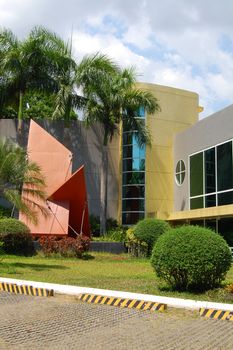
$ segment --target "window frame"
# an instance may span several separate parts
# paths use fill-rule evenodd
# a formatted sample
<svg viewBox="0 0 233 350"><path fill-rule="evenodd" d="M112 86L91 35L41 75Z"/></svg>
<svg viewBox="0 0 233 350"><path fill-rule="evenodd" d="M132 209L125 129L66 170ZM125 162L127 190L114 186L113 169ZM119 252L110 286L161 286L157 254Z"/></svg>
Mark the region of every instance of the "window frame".
<svg viewBox="0 0 233 350"><path fill-rule="evenodd" d="M175 169L175 179L176 183L178 186L182 186L184 182L186 175L186 168L185 163L183 159L181 159L177 161ZM179 181L178 179L178 175L180 180L182 179L182 174L184 174L184 177L182 181ZM184 170L181 170L181 164L185 165L184 166ZM179 164L179 171L177 171L177 167Z"/></svg>
<svg viewBox="0 0 233 350"><path fill-rule="evenodd" d="M231 143L232 151L232 165L233 163L233 139L229 139L198 151L193 153L188 156L188 190L189 206L189 210L194 210L196 209L191 209L191 199L199 198L203 197L203 208L197 208L200 209L210 208L211 207L206 207L206 197L208 196L215 195L216 208L218 205L219 207L218 200L218 195L233 191L233 186L232 184L232 188L225 190L218 191L218 170L217 147L228 143ZM191 196L190 189L191 181L191 176L190 161L191 157L199 153L203 153L203 195ZM205 152L211 149L214 148L215 150L215 190L214 192L206 193L205 182ZM224 204L227 205L231 205L229 204Z"/></svg>

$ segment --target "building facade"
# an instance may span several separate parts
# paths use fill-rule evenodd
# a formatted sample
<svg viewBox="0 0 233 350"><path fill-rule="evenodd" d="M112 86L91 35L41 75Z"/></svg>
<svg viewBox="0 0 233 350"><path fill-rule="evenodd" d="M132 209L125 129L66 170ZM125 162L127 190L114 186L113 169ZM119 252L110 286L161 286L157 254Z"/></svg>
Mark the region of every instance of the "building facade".
<svg viewBox="0 0 233 350"><path fill-rule="evenodd" d="M119 127L119 132L108 146L108 162L107 167L108 177L107 216L116 219L124 225L132 225L144 217L155 217L166 220L174 224L188 223L201 224L211 227L220 232L229 229L233 220L233 109L233 105L199 122L199 114L202 110L199 104L199 97L196 93L159 85L139 83L140 87L153 93L158 100L161 111L153 115L146 115L142 108L139 112L139 116L149 128L152 138L152 146L138 145L136 131L127 129L124 123ZM84 127L82 121L73 121L68 129L60 122L39 120L35 121L72 152L73 156L73 172L84 164L88 197L89 213L99 216L100 210L100 182L103 148L101 126L95 125L88 129ZM0 119L0 137L8 137L23 145L27 144L29 121L24 121L22 134L18 136L16 121Z"/></svg>
<svg viewBox="0 0 233 350"><path fill-rule="evenodd" d="M187 222L208 226L221 233L228 232L232 229L233 234L233 151L232 147L233 131L233 107L232 105L198 122L191 127L182 132L177 134L174 141L174 164L177 168L174 169L174 212L169 216L169 220L180 223ZM179 178L178 172L180 163L182 163L183 175L182 179Z"/></svg>

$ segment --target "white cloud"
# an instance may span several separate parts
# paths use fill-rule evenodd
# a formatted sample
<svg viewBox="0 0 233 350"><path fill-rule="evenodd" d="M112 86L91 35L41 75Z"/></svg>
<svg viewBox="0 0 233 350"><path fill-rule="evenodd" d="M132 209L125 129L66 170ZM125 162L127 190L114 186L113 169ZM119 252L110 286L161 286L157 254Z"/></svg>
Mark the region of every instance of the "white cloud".
<svg viewBox="0 0 233 350"><path fill-rule="evenodd" d="M128 27L128 29L123 38L123 41L126 43L132 44L141 49L146 49L151 47L152 43L150 39L151 31L152 33L151 28L149 24L148 18L144 17L142 17L139 22L136 23Z"/></svg>
<svg viewBox="0 0 233 350"><path fill-rule="evenodd" d="M137 67L139 73L142 73L144 69L148 64L150 62L146 58L135 53L130 50L122 41L111 34L107 34L103 35L99 34L92 35L84 32L75 32L73 36L73 45L75 52L76 57L80 59L86 54L90 54L98 52L101 52L108 55L116 60L120 64L125 67L133 65Z"/></svg>
<svg viewBox="0 0 233 350"><path fill-rule="evenodd" d="M226 0L214 3L210 0L164 0L159 2L152 0L110 0L88 0L84 1L80 0L20 0L0 0L0 25L10 28L20 37L26 34L35 25L43 25L55 31L66 39L70 38L72 27L73 33L75 53L79 59L85 54L100 51L109 55L123 65L135 65L140 73L139 80L174 86L178 88L188 89L199 93L201 102L205 107L205 115L215 109L232 102L233 90L233 46L225 50L218 44L223 36L233 41L233 2Z"/></svg>

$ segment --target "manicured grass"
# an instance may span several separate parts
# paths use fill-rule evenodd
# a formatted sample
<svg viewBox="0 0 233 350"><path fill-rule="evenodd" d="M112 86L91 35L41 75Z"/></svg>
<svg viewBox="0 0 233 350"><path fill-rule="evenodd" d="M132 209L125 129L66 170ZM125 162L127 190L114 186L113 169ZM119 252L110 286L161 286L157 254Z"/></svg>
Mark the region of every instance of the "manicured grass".
<svg viewBox="0 0 233 350"><path fill-rule="evenodd" d="M221 302L233 303L233 293L228 293L223 287L215 290L200 294L194 293L179 293L171 290L157 279L148 259L133 259L126 254L118 255L103 253L92 253L87 260L61 258L44 258L39 255L32 257L25 257L1 255L0 268L0 276L25 280L29 280L82 286L98 288L151 294L212 301ZM226 283L233 283L233 266L227 276Z"/></svg>

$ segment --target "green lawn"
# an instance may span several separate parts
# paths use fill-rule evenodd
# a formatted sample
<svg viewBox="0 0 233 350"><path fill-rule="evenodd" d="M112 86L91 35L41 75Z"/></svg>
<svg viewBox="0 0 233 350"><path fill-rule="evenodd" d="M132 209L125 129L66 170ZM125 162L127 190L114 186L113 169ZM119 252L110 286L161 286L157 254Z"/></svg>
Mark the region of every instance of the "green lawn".
<svg viewBox="0 0 233 350"><path fill-rule="evenodd" d="M195 299L222 302L233 303L233 293L227 293L223 287L215 290L200 294L174 292L168 288L157 279L148 259L134 259L125 254L121 255L116 255L104 253L91 253L90 258L86 260L62 258L45 258L38 255L33 257L6 256L2 255L0 263L0 276L19 279L65 284L115 290L135 292ZM227 276L227 283L233 283L233 266Z"/></svg>

